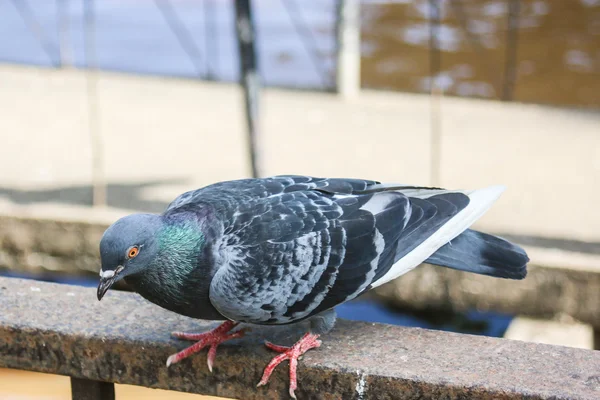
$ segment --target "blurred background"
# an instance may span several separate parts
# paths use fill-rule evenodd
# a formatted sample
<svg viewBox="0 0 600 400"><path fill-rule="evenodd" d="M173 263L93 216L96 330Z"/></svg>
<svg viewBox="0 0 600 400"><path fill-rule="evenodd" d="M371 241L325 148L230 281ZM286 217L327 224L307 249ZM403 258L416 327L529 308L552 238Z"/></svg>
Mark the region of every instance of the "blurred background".
<svg viewBox="0 0 600 400"><path fill-rule="evenodd" d="M269 0L237 1L214 0L2 0L0 8L0 274L95 287L99 265L96 248L103 228L120 216L135 211L160 212L177 194L218 181L281 174L363 178L400 183L471 189L496 184L508 186L503 196L475 227L527 246L534 272L522 282L507 282L422 268L368 296L338 308L340 317L590 348L599 347L600 319L600 234L600 0ZM0 398L69 399L68 378L0 369ZM250 3L255 39L240 46L235 27L247 17L240 5ZM167 392L121 386L119 399L153 395L164 398ZM35 391L24 382L39 381L49 390ZM563 287L573 271L588 274ZM169 398L202 398L168 392Z"/></svg>

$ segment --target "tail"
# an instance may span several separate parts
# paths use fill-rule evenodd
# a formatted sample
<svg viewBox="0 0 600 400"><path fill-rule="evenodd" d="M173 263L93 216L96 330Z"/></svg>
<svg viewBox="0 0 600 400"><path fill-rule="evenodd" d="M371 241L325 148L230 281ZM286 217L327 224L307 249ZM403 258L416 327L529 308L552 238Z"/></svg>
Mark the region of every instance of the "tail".
<svg viewBox="0 0 600 400"><path fill-rule="evenodd" d="M463 271L502 278L515 279L524 279L527 273L526 265L530 259L522 248L503 239L495 236L473 230L468 229L440 248L424 262Z"/></svg>

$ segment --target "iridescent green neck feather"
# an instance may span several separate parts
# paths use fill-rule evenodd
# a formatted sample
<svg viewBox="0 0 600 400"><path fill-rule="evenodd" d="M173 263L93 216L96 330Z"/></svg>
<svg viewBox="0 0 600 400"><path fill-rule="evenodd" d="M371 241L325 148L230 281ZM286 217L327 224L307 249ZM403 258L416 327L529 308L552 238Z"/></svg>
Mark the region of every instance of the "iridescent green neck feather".
<svg viewBox="0 0 600 400"><path fill-rule="evenodd" d="M205 237L199 225L189 221L168 221L157 231L155 236L156 256L143 273L128 280L136 286L136 291L146 298L168 309L179 311L181 307L187 306L191 300L181 295L185 287L196 283L205 243Z"/></svg>
<svg viewBox="0 0 600 400"><path fill-rule="evenodd" d="M157 233L158 256L156 262L162 264L169 264L176 262L181 267L186 270L195 266L197 258L205 243L205 237L199 226L191 223L178 223L176 224L165 224L161 230Z"/></svg>

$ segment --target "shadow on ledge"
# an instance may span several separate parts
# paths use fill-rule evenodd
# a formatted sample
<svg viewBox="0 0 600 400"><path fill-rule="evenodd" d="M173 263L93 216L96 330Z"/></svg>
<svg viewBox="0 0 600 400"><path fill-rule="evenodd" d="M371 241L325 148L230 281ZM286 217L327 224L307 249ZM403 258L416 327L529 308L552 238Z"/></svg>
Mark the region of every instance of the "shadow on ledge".
<svg viewBox="0 0 600 400"><path fill-rule="evenodd" d="M111 207L125 209L132 209L147 212L162 212L170 202L155 200L145 199L144 190L154 187L164 185L181 185L187 182L185 179L170 179L168 180L159 180L147 181L133 184L123 183L109 183L107 186L107 205ZM92 206L93 192L91 185L82 185L80 186L67 186L58 188L35 190L23 190L12 188L0 187L0 197L4 197L13 203L25 205L48 202L55 202L75 205ZM189 191L197 188L190 186Z"/></svg>

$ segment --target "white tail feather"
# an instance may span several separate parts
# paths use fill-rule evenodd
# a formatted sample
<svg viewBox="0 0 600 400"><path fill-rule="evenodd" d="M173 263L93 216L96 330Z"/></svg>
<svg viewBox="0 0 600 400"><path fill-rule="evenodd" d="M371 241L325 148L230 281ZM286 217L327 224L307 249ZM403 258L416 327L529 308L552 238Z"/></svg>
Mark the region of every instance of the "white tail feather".
<svg viewBox="0 0 600 400"><path fill-rule="evenodd" d="M469 204L452 218L432 235L394 264L387 273L371 285L377 287L398 277L413 269L422 263L441 247L456 237L468 228L487 211L500 196L505 189L505 186L492 186L486 188L472 191L440 190L428 190L412 189L404 191L399 191L410 197L427 198L437 194L453 192L460 192L469 196L470 200Z"/></svg>

